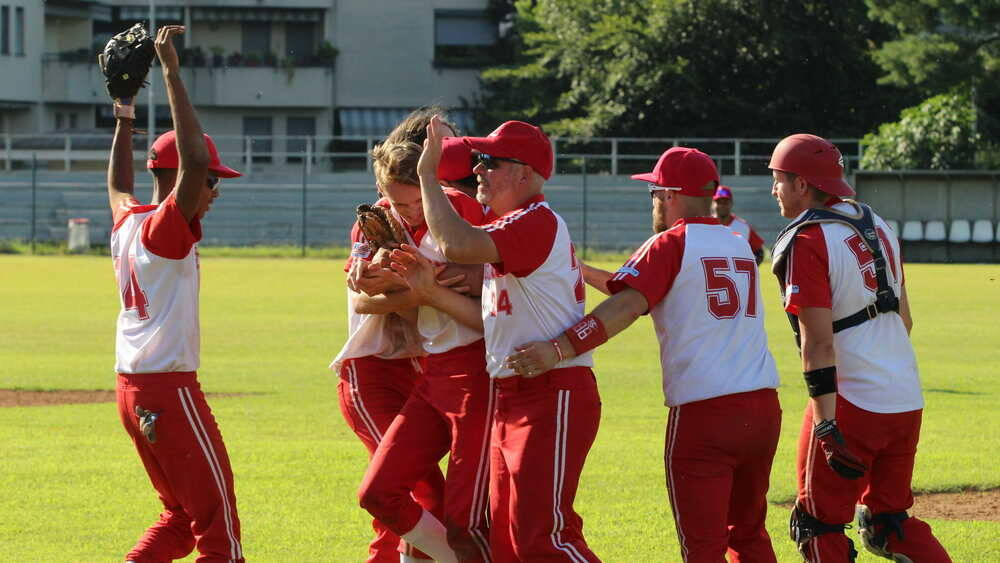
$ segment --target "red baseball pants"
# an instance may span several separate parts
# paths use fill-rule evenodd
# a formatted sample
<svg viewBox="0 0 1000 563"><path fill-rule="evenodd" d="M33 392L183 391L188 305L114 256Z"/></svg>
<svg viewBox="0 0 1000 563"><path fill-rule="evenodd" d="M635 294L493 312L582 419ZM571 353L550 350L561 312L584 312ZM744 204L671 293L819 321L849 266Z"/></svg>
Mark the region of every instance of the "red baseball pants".
<svg viewBox="0 0 1000 563"><path fill-rule="evenodd" d="M797 461L798 477L798 506L822 522L829 524L843 524L853 521L856 503L866 504L873 515L906 511L913 505L913 495L910 487L922 416L921 410L898 413L876 413L860 409L839 395L837 399L836 420L849 449L870 468L860 480L843 479L827 465L823 452L813 436L813 414L810 402L806 407L800 437ZM904 539L890 532L888 545L889 551L906 555L915 562L928 563L951 562L950 558L933 534L929 525L921 520L911 516L902 523ZM848 562L849 542L846 534L826 533L806 543L806 561ZM859 542L855 549L863 550Z"/></svg>
<svg viewBox="0 0 1000 563"><path fill-rule="evenodd" d="M666 431L665 462L667 487L684 562L692 563L725 561L727 553L731 562L775 562L776 558L765 525L770 472L780 433L781 412L776 391L772 388L733 394L680 405L670 409Z"/></svg>
<svg viewBox="0 0 1000 563"><path fill-rule="evenodd" d="M448 531L448 541L461 561L479 562L490 561L486 515L488 484L488 425L493 409L490 377L486 371L484 342L480 340L472 344L426 358L425 374L385 434L372 459L359 491L360 504L396 534L402 535L413 530L425 509L410 496L418 482L437 466L440 459L450 452L445 480L443 522Z"/></svg>
<svg viewBox="0 0 1000 563"><path fill-rule="evenodd" d="M367 449L371 458L392 422L399 413L422 375L415 368L413 359L401 359L389 360L369 356L345 361L342 365L338 385L339 408L345 420ZM376 535L369 545L368 563L398 563L400 552L419 558L431 559L408 544L375 518L371 524ZM439 468L435 466L421 479L416 482L412 493L415 500L424 508L440 517L443 508L444 478Z"/></svg>
<svg viewBox="0 0 1000 563"><path fill-rule="evenodd" d="M149 527L126 558L137 563L163 563L186 557L196 546L199 553L196 562L244 562L230 461L218 427L201 390L195 372L145 374L119 374L116 395L121 421L134 443L148 475L164 506L158 521ZM155 442L150 443L141 431L135 409L136 405L159 415L155 423Z"/></svg>
<svg viewBox="0 0 1000 563"><path fill-rule="evenodd" d="M595 562L601 561L588 547L584 538L582 518L574 511L573 504L583 466L597 433L600 421L601 403L594 374L589 368L577 367L553 370L534 378L510 377L496 380L496 409L492 432L490 472L491 549L494 563Z"/></svg>

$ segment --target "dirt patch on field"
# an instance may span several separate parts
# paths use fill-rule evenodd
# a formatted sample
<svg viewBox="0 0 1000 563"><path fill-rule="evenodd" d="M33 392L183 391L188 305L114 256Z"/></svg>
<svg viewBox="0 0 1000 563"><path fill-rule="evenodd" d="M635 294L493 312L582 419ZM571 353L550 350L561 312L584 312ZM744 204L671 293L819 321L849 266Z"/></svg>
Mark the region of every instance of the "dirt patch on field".
<svg viewBox="0 0 1000 563"><path fill-rule="evenodd" d="M0 389L0 407L43 406L54 405L88 403L112 403L116 401L116 395L114 390L63 390L41 391L12 390ZM229 397L240 396L243 394L225 393L207 393L206 397Z"/></svg>
<svg viewBox="0 0 1000 563"><path fill-rule="evenodd" d="M914 493L914 506L907 512L921 518L956 520L1000 521L1000 488L983 491L972 490L950 493ZM793 503L776 503L775 505L790 510Z"/></svg>

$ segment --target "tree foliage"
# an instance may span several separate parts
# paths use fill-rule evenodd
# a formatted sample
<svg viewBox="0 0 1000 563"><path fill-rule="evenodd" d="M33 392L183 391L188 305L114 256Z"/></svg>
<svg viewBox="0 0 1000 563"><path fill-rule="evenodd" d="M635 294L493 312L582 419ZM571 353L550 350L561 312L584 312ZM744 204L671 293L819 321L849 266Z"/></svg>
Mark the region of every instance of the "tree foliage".
<svg viewBox="0 0 1000 563"><path fill-rule="evenodd" d="M521 0L516 3L514 64L492 69L483 74L483 95L477 100L479 124L486 129L505 119L522 119L543 124L550 132L566 135L597 136L777 136L799 131L812 131L827 136L860 136L883 118L916 101L896 86L876 84L881 71L869 54L875 45L893 38L891 27L870 21L864 0L593 0Z"/></svg>
<svg viewBox="0 0 1000 563"><path fill-rule="evenodd" d="M869 134L863 140L864 151L861 164L863 168L875 170L942 169L975 168L977 150L980 139L975 130L975 112L968 92L963 90L957 93L943 94L930 98L919 105L903 110L900 121L881 125L877 134Z"/></svg>

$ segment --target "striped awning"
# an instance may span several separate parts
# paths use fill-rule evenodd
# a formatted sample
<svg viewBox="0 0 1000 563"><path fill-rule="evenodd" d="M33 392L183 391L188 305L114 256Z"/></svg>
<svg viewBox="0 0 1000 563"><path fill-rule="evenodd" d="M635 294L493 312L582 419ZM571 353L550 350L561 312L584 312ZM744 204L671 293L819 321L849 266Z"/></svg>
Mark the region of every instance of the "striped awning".
<svg viewBox="0 0 1000 563"><path fill-rule="evenodd" d="M348 136L385 136L404 118L415 108L338 108L338 113L340 128L338 134ZM468 134L472 131L473 123L471 111L464 109L453 109L448 111L448 118L459 127L461 133Z"/></svg>

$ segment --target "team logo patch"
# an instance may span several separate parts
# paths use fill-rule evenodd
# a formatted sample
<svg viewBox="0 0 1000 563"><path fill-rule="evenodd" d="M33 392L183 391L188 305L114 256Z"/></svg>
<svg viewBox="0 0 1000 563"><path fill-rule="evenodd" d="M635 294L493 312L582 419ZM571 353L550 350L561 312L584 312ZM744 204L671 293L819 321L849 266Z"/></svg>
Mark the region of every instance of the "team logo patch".
<svg viewBox="0 0 1000 563"><path fill-rule="evenodd" d="M800 289L798 285L790 284L786 286L786 295L796 294L800 292Z"/></svg>
<svg viewBox="0 0 1000 563"><path fill-rule="evenodd" d="M598 329L597 321L589 317L584 319L576 325L573 326L572 329L579 340L584 340Z"/></svg>
<svg viewBox="0 0 1000 563"><path fill-rule="evenodd" d="M639 277L639 271L632 267L622 266L624 267L619 268L616 273L630 275L634 277Z"/></svg>
<svg viewBox="0 0 1000 563"><path fill-rule="evenodd" d="M366 259L370 257L372 253L369 244L362 242L355 242L353 245L351 255L352 257L357 258Z"/></svg>
<svg viewBox="0 0 1000 563"><path fill-rule="evenodd" d="M157 153L155 148L151 148L149 151L149 159L155 161L157 160Z"/></svg>
<svg viewBox="0 0 1000 563"><path fill-rule="evenodd" d="M867 239L872 241L876 240L877 236L877 235L874 229L866 229L864 233L864 234Z"/></svg>

